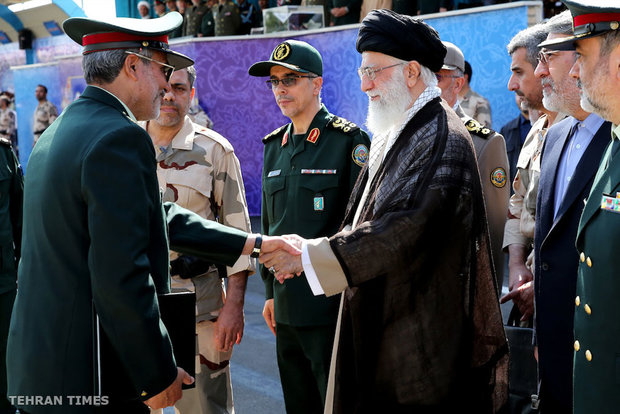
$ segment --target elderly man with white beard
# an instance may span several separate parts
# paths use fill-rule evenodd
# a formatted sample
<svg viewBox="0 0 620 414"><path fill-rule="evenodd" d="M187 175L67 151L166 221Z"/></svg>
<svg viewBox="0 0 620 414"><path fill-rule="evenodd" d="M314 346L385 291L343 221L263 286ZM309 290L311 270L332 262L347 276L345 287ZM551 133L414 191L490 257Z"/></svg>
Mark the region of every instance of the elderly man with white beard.
<svg viewBox="0 0 620 414"><path fill-rule="evenodd" d="M436 31L421 20L384 10L374 10L362 21L356 45L363 58L359 72L362 90L369 96L368 128L374 135L368 164L363 170L351 196L341 231L330 238L304 239L294 235L287 236L302 248L302 258L294 258L282 252L261 256L261 263L274 268L279 281L303 272L315 295L333 295L343 292L325 412L344 413L399 412L460 412L495 413L505 405L507 398L507 348L495 287L480 179L470 136L459 118L441 99L434 72L441 70L446 50Z"/></svg>

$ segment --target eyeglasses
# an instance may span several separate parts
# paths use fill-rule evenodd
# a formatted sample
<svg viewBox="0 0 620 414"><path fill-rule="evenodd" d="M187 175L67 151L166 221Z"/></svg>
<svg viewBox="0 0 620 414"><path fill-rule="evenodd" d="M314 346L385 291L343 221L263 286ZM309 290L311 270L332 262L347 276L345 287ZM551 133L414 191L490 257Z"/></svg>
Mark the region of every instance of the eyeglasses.
<svg viewBox="0 0 620 414"><path fill-rule="evenodd" d="M376 75L377 73L386 69L394 67L400 65L407 64L404 62L394 64L376 69L370 67L358 68L358 74L361 80L365 75L369 80L373 81L376 79Z"/></svg>
<svg viewBox="0 0 620 414"><path fill-rule="evenodd" d="M270 79L265 81L268 88L272 89L276 89L281 82L284 87L291 87L296 85L298 79L302 78L306 78L311 79L317 78L317 76L305 75L307 76L301 75L290 75L280 79Z"/></svg>
<svg viewBox="0 0 620 414"><path fill-rule="evenodd" d="M556 51L542 50L539 53L537 58L538 62L548 65L549 63L550 57L558 54L560 52Z"/></svg>
<svg viewBox="0 0 620 414"><path fill-rule="evenodd" d="M440 81L444 78L458 78L462 76L452 75L445 75L437 73L435 73L435 75L438 81Z"/></svg>
<svg viewBox="0 0 620 414"><path fill-rule="evenodd" d="M127 51L124 53L129 54L137 56L141 58L158 64L162 66L162 72L165 77L167 82L169 82L172 75L175 69L174 67L165 63L155 60L151 58L138 53Z"/></svg>

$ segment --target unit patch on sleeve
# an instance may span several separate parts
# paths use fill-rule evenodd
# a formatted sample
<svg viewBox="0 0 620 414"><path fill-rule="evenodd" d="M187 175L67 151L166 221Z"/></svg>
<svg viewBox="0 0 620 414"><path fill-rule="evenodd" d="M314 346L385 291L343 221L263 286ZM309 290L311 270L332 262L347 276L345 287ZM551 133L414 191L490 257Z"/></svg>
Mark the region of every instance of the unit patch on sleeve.
<svg viewBox="0 0 620 414"><path fill-rule="evenodd" d="M499 167L495 169L491 172L490 179L491 182L495 187L502 188L506 185L507 178L506 177L506 173L504 169L500 167Z"/></svg>
<svg viewBox="0 0 620 414"><path fill-rule="evenodd" d="M364 145L362 144L358 144L354 149L352 153L352 158L353 160L358 166L363 167L367 163L369 154L368 148Z"/></svg>

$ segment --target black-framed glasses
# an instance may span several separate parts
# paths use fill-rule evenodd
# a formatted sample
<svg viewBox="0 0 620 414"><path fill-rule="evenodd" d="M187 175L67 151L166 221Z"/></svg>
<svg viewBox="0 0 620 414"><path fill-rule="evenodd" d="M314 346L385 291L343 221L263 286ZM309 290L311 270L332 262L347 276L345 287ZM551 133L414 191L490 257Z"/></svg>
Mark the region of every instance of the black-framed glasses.
<svg viewBox="0 0 620 414"><path fill-rule="evenodd" d="M365 75L369 80L373 81L376 79L376 75L377 73L386 69L394 67L400 65L406 64L406 62L401 62L395 64L375 69L376 68L368 67L358 68L357 72L361 80Z"/></svg>
<svg viewBox="0 0 620 414"><path fill-rule="evenodd" d="M125 51L126 54L129 54L137 56L142 59L144 59L158 64L162 66L162 73L163 73L165 77L167 82L169 82L172 75L175 69L174 67L168 64L164 63L143 55L139 53L129 51Z"/></svg>
<svg viewBox="0 0 620 414"><path fill-rule="evenodd" d="M550 60L550 57L556 55L560 52L556 51L546 50L540 50L537 57L538 62L548 65Z"/></svg>
<svg viewBox="0 0 620 414"><path fill-rule="evenodd" d="M289 75L281 79L273 78L265 81L268 88L271 89L276 89L281 82L284 87L291 87L296 85L298 79L302 78L306 78L311 79L317 78L317 76L307 75Z"/></svg>
<svg viewBox="0 0 620 414"><path fill-rule="evenodd" d="M462 76L452 75L446 75L438 73L435 73L435 75L438 81L440 81L444 78L458 78Z"/></svg>

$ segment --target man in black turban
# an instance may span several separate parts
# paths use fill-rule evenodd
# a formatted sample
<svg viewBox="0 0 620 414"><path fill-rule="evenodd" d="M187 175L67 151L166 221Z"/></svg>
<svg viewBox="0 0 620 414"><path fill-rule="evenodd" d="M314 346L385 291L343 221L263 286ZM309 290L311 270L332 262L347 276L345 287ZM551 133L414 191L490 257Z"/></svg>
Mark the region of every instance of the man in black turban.
<svg viewBox="0 0 620 414"><path fill-rule="evenodd" d="M438 413L461 412L496 413L507 401L507 348L497 296L479 174L470 136L457 115L441 100L435 72L441 69L446 51L436 31L422 21L385 10L374 10L362 21L356 48L363 55L359 72L362 90L369 96L368 129L374 134L368 163L362 171L350 198L342 231L331 237L307 240L296 237L303 254L295 258L279 252L263 256L260 260L268 267L273 266L279 279L291 278L303 270L314 293L330 296L343 292L326 405L328 413Z"/></svg>

